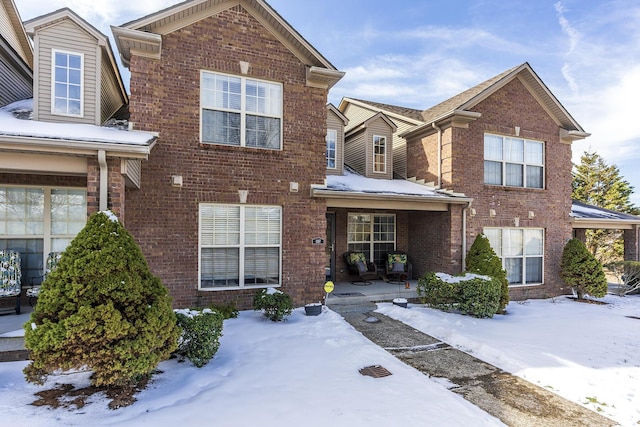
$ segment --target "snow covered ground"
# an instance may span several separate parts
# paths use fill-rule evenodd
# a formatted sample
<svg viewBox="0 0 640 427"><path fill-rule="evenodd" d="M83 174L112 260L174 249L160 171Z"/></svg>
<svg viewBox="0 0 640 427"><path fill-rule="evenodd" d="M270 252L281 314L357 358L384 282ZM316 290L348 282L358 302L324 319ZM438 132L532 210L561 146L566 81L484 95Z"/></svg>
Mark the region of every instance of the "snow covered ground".
<svg viewBox="0 0 640 427"><path fill-rule="evenodd" d="M0 412L3 425L54 426L69 425L89 425L166 426L207 424L221 426L276 425L339 426L486 426L503 424L448 390L443 382L428 378L371 343L333 312L326 309L320 316L308 318L299 307L286 322L274 323L251 311L241 311L239 318L226 321L220 349L210 364L201 369L171 360L159 365L162 371L145 390L137 395L138 401L131 406L114 411L107 409L108 399L95 396L88 405L78 410L54 409L32 406L34 393L61 383L88 385L87 374L52 377L43 388L26 383L21 371L27 362L0 363ZM640 297L608 297L606 306L577 303L564 298L509 304L508 315L483 320L411 305L406 309L382 303L379 310L507 370L610 417L625 426L637 425L640 415L640 320L625 316L640 316ZM359 368L380 364L391 372L391 376L377 379L360 375Z"/></svg>

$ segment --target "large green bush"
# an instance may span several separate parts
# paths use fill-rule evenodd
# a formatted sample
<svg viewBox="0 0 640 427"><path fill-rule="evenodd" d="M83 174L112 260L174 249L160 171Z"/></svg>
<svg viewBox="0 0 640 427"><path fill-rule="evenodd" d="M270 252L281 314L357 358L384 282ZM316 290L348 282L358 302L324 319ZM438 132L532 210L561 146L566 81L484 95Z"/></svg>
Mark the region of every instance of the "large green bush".
<svg viewBox="0 0 640 427"><path fill-rule="evenodd" d="M254 296L253 305L255 311L262 311L265 316L270 320L275 321L282 321L292 313L293 309L293 303L291 297L287 294L273 288L259 290Z"/></svg>
<svg viewBox="0 0 640 427"><path fill-rule="evenodd" d="M48 375L54 372L89 368L92 372L91 383L97 386L128 386L151 374L161 360L168 358L176 348L179 332L168 292L159 279L151 274L141 251L131 236L111 212L101 212L92 215L82 229L63 254L56 269L48 275L42 286L38 301L29 321L25 325L25 343L30 352L31 362L24 370L27 380L36 383L43 383Z"/></svg>
<svg viewBox="0 0 640 427"><path fill-rule="evenodd" d="M499 307L501 294L501 284L498 279L487 276L480 276L468 273L463 276L451 276L446 274L429 272L418 280L417 292L421 299L422 303L431 307L447 311L455 310L477 317L493 317Z"/></svg>
<svg viewBox="0 0 640 427"><path fill-rule="evenodd" d="M597 298L605 296L608 289L608 283L601 264L587 249L581 240L575 238L568 241L564 247L561 262L561 276L567 285L571 286L576 294L578 299L583 299L587 294Z"/></svg>
<svg viewBox="0 0 640 427"><path fill-rule="evenodd" d="M509 289L508 285L507 274L505 270L502 266L502 262L495 252L490 243L488 238L483 234L478 234L466 257L466 271L472 273L493 277L499 280L501 284L501 295L498 308L496 313L504 313L505 309L509 302Z"/></svg>
<svg viewBox="0 0 640 427"><path fill-rule="evenodd" d="M176 310L177 323L181 331L177 353L189 359L196 367L202 367L208 363L213 357L219 348L219 339L222 334L224 316L216 311L209 309L205 309L201 311L195 310Z"/></svg>

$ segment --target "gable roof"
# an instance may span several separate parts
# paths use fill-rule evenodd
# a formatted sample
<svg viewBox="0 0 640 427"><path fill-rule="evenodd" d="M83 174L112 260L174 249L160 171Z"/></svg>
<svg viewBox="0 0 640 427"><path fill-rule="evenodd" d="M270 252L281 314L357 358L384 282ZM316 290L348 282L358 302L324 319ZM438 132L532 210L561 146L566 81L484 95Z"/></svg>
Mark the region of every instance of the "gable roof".
<svg viewBox="0 0 640 427"><path fill-rule="evenodd" d="M19 13L13 0L0 0L0 5L4 10L14 32L14 35L4 34L0 35L0 37L4 38L13 49L32 70L33 66L33 49L23 26Z"/></svg>
<svg viewBox="0 0 640 427"><path fill-rule="evenodd" d="M24 28L29 35L33 35L41 28L55 23L64 19L69 19L95 39L103 52L109 57L110 66L116 78L118 84L118 88L124 104L128 102L128 96L114 55L108 37L70 9L68 8L62 8L50 13L42 15L27 21L24 24Z"/></svg>
<svg viewBox="0 0 640 427"><path fill-rule="evenodd" d="M563 139L571 141L589 136L551 92L533 70L527 62L507 70L422 112L422 116L425 123L420 129L428 127L442 119L456 115L466 115L473 113L472 108L515 79L519 79L538 101L556 123L564 130ZM410 132L419 131L415 129Z"/></svg>
<svg viewBox="0 0 640 427"><path fill-rule="evenodd" d="M344 111L347 103L351 103L357 105L367 108L371 108L375 110L384 112L386 115L400 117L406 120L412 121L418 124L423 122L422 110L415 109L376 102L346 97L342 99L339 110Z"/></svg>
<svg viewBox="0 0 640 427"><path fill-rule="evenodd" d="M348 124L349 120L346 116L331 103L330 103L328 104L327 105L327 112L331 111L331 112L337 116L339 120L341 120L345 127Z"/></svg>
<svg viewBox="0 0 640 427"><path fill-rule="evenodd" d="M379 119L385 122L394 134L397 129L397 125L383 112L380 111L375 114L347 131L346 130L345 137L346 138L350 137L364 130L373 122Z"/></svg>
<svg viewBox="0 0 640 427"><path fill-rule="evenodd" d="M339 71L306 40L283 18L269 5L264 0L188 0L125 24L118 27L112 27L118 48L123 59L123 63L127 66L131 56L131 48L139 54L146 51L158 58L161 50L161 36L183 28L205 18L235 6L240 5L262 24L302 62L308 66L307 77L310 82L330 88L345 74Z"/></svg>

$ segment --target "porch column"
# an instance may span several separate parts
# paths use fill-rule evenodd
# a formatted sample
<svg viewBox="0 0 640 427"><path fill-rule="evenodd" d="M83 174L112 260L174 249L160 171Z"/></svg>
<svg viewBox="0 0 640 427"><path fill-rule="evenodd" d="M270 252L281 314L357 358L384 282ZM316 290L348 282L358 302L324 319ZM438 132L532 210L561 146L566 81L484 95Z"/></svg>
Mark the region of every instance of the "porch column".
<svg viewBox="0 0 640 427"><path fill-rule="evenodd" d="M573 232L574 238L578 239L584 243L586 243L586 229L578 228L577 229L573 229Z"/></svg>
<svg viewBox="0 0 640 427"><path fill-rule="evenodd" d="M624 243L624 260L629 261L639 261L638 240L638 225L633 225L631 230L624 230L624 237L623 235Z"/></svg>
<svg viewBox="0 0 640 427"><path fill-rule="evenodd" d="M125 183L124 178L121 172L121 160L117 159L107 159L106 178L106 200L103 200L103 206L110 210L117 216L120 221L124 223ZM100 166L96 157L88 160L87 175L87 213L90 215L101 210L101 194L100 187L101 183L100 174Z"/></svg>

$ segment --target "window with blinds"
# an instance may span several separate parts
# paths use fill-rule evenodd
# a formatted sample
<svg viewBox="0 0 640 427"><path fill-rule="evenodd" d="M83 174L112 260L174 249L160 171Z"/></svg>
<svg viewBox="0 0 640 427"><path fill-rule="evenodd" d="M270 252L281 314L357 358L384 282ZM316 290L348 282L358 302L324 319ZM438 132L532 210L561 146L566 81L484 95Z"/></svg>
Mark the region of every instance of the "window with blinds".
<svg viewBox="0 0 640 427"><path fill-rule="evenodd" d="M201 204L199 224L200 240L200 289L216 289L214 288L276 286L280 284L281 256L281 206L260 206Z"/></svg>

